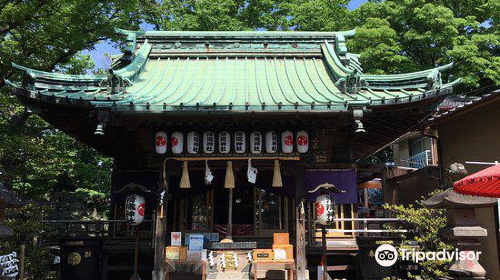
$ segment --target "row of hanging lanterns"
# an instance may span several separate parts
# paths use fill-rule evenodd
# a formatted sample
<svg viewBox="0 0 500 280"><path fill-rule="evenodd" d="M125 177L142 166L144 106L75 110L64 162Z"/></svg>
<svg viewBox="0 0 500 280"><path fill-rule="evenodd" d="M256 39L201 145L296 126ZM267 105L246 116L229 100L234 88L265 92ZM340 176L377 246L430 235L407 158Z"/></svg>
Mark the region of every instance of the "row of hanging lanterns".
<svg viewBox="0 0 500 280"><path fill-rule="evenodd" d="M228 131L223 131L218 134L218 144L216 148L216 134L211 131L207 131L202 134L200 144L200 133L193 131L187 133L186 146L184 142L184 133L176 131L171 134L170 143L171 150L173 154L183 154L185 146L188 154L197 154L201 151L205 154L211 154L217 152L221 154L227 154L231 152L231 147L233 147L234 152L238 154L242 154L247 152L247 145L252 154L260 154L264 152L271 154L278 152L278 133L271 131L266 132L264 136L258 131L251 132L247 144L247 139L246 132L240 131L235 132L232 138ZM309 136L307 132L303 130L298 131L295 136L290 130L281 132L281 151L286 154L291 154L294 150L294 141L296 144L298 153L307 153L309 149ZM155 142L155 149L158 154L165 154L167 151L167 132L161 131L156 133ZM230 144L233 140L233 145Z"/></svg>

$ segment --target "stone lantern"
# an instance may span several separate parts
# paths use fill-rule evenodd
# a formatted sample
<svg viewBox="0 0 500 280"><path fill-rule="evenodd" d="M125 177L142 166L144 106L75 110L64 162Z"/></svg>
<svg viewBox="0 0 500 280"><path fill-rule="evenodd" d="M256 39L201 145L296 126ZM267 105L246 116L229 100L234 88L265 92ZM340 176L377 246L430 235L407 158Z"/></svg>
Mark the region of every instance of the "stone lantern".
<svg viewBox="0 0 500 280"><path fill-rule="evenodd" d="M427 207L446 209L446 214L448 219L448 223L441 231L442 236L446 239L449 244L461 251L481 252L481 244L479 238L487 236L487 230L479 226L476 219L475 208L491 207L497 203L497 198L483 197L459 194L452 189L448 189L433 196L422 203ZM468 258L463 260L455 260L449 269L449 274L453 279L462 280L472 280L485 279L486 272L476 258Z"/></svg>

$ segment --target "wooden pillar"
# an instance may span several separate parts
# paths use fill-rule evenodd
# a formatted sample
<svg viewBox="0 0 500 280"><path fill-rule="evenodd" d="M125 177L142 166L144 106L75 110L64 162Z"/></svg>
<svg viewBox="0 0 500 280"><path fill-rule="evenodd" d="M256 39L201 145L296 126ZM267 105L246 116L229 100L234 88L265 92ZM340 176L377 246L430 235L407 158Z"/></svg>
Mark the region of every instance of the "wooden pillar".
<svg viewBox="0 0 500 280"><path fill-rule="evenodd" d="M303 184L303 170L300 166L294 169L295 173L295 184L296 188L295 192L296 210L296 245L296 272L297 280L303 280L307 279L306 274L307 267L306 252L306 221L304 195L305 197L305 188Z"/></svg>
<svg viewBox="0 0 500 280"><path fill-rule="evenodd" d="M134 257L133 274L130 280L141 280L141 279L138 273L138 269L139 253L139 238L140 240L139 231L139 225L136 225L134 228L135 241L134 242Z"/></svg>
<svg viewBox="0 0 500 280"><path fill-rule="evenodd" d="M166 236L168 200L169 192L168 181L169 177L164 172L163 185L164 185L160 190L160 198L157 205L155 221L154 250L154 263L153 280L161 280L165 279L164 265L165 259Z"/></svg>
<svg viewBox="0 0 500 280"><path fill-rule="evenodd" d="M232 220L233 201L233 188L229 188L228 191L229 191L228 208L228 220L225 240L232 240L233 225Z"/></svg>
<svg viewBox="0 0 500 280"><path fill-rule="evenodd" d="M322 257L323 267L322 276L322 280L327 280L329 279L328 272L327 251L327 249L326 234L327 234L325 225L323 225L321 226L322 234Z"/></svg>

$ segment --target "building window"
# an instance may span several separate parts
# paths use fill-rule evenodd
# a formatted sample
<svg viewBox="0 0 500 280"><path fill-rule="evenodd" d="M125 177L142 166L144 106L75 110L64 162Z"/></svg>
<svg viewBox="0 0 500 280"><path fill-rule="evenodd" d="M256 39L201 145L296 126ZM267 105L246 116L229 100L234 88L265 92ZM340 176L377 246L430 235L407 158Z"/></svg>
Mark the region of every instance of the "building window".
<svg viewBox="0 0 500 280"><path fill-rule="evenodd" d="M409 156L407 160L408 167L420 169L430 165L432 165L433 161L432 156L432 141L429 137L424 137L414 140L410 140L409 143L410 148L409 149Z"/></svg>

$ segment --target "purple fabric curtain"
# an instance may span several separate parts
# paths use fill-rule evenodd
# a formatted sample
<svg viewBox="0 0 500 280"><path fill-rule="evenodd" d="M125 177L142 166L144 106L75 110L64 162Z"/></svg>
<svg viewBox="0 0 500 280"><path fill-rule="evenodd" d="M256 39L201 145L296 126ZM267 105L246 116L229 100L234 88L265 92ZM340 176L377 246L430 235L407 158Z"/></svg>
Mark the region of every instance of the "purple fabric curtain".
<svg viewBox="0 0 500 280"><path fill-rule="evenodd" d="M320 184L329 183L335 185L336 188L345 191L345 193L337 193L333 194L336 204L349 204L351 203L356 204L357 200L356 170L352 169L350 170L345 170L337 171L339 170L327 171L307 171L304 176L304 185L306 189L306 200L311 201L315 201L316 197L320 195L319 191L311 194L308 191L313 190Z"/></svg>

